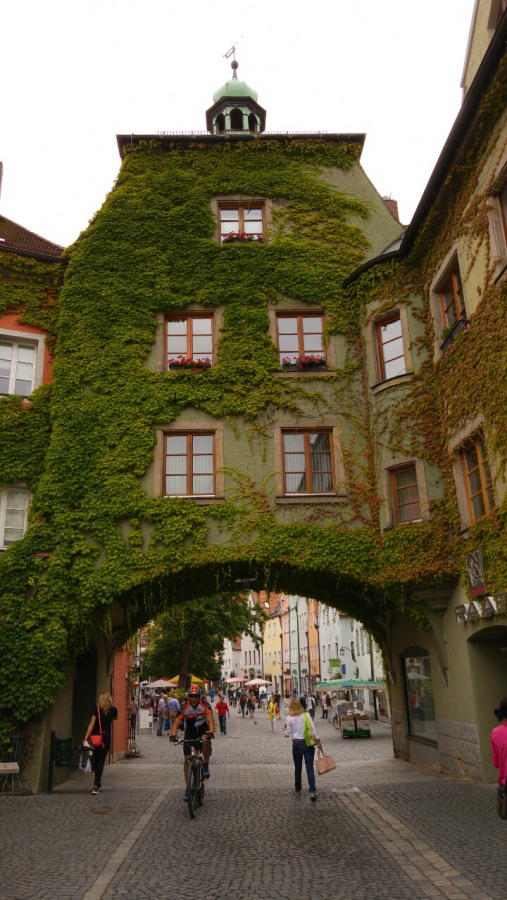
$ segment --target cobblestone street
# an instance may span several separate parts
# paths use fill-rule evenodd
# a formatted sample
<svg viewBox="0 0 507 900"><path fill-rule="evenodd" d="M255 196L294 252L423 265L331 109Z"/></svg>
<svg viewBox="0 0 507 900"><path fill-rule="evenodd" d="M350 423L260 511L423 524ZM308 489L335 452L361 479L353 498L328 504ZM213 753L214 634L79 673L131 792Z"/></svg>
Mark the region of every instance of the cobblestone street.
<svg viewBox="0 0 507 900"><path fill-rule="evenodd" d="M290 743L282 738L280 724L273 734L265 712L257 711L255 723L231 711L227 736L216 734L204 804L192 821L183 798L182 748L155 734L142 734L139 739L142 756L105 768L103 794L91 796L91 777L76 773L51 795L0 797L0 900L72 898L79 900L155 898L261 900L298 900L344 898L385 898L407 900L429 897L468 898L505 898L505 847L507 824L496 816L494 786L453 780L393 759L390 728L373 722L371 739L344 741L329 721L316 720L325 749L336 759L337 769L317 779L318 803L310 803L303 775L303 797L295 797Z"/></svg>

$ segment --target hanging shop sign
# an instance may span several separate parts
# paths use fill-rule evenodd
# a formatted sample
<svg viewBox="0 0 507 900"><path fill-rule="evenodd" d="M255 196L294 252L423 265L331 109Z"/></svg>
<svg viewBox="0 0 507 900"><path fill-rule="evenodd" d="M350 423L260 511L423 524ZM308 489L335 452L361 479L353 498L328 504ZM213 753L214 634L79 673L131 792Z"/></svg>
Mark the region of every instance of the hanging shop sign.
<svg viewBox="0 0 507 900"><path fill-rule="evenodd" d="M471 596L481 596L485 594L486 590L486 583L484 561L481 546L468 552L466 556L466 564L469 580Z"/></svg>
<svg viewBox="0 0 507 900"><path fill-rule="evenodd" d="M507 615L507 592L503 592L491 597L487 596L482 602L474 601L465 604L461 604L455 607L456 622L476 622L502 615Z"/></svg>

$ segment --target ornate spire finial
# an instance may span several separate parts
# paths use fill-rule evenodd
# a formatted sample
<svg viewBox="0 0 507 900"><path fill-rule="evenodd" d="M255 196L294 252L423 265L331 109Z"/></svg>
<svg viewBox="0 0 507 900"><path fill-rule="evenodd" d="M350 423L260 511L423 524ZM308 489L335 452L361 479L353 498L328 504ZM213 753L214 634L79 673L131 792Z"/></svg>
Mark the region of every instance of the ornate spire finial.
<svg viewBox="0 0 507 900"><path fill-rule="evenodd" d="M237 69L239 64L236 60L235 54L238 41L236 41L228 51L224 54L224 58L229 59L232 55L233 59L231 63L231 67L233 70L233 79L237 79ZM241 38L244 36L240 36L240 40Z"/></svg>

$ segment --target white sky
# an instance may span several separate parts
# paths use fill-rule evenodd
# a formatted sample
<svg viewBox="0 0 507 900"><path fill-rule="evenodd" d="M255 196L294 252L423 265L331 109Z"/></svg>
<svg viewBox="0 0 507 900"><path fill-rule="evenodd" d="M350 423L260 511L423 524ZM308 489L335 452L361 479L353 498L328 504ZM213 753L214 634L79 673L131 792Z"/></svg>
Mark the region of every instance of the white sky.
<svg viewBox="0 0 507 900"><path fill-rule="evenodd" d="M158 131L205 130L205 110L212 105L212 95L231 75L230 62L222 56L237 39L238 78L246 80L259 94L259 102L267 111L268 131L367 132L362 165L380 193L398 199L401 220L408 224L461 104L460 84L474 0L136 0L17 0L3 6L0 22L0 159L4 164L0 214L63 246L73 242L105 199L121 165L114 136L118 133L154 134Z"/></svg>

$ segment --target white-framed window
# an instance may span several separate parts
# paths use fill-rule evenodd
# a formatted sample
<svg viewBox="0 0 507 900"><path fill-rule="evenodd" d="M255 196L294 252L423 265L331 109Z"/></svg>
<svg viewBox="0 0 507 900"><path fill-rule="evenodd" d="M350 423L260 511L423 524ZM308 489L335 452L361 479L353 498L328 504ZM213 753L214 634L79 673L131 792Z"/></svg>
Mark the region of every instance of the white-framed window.
<svg viewBox="0 0 507 900"><path fill-rule="evenodd" d="M4 549L17 540L21 539L26 531L27 523L27 514L29 505L30 493L24 485L0 485L0 547Z"/></svg>
<svg viewBox="0 0 507 900"><path fill-rule="evenodd" d="M0 395L16 395L28 398L36 386L38 341L25 340L20 334L19 339L13 339L7 334L0 333Z"/></svg>

